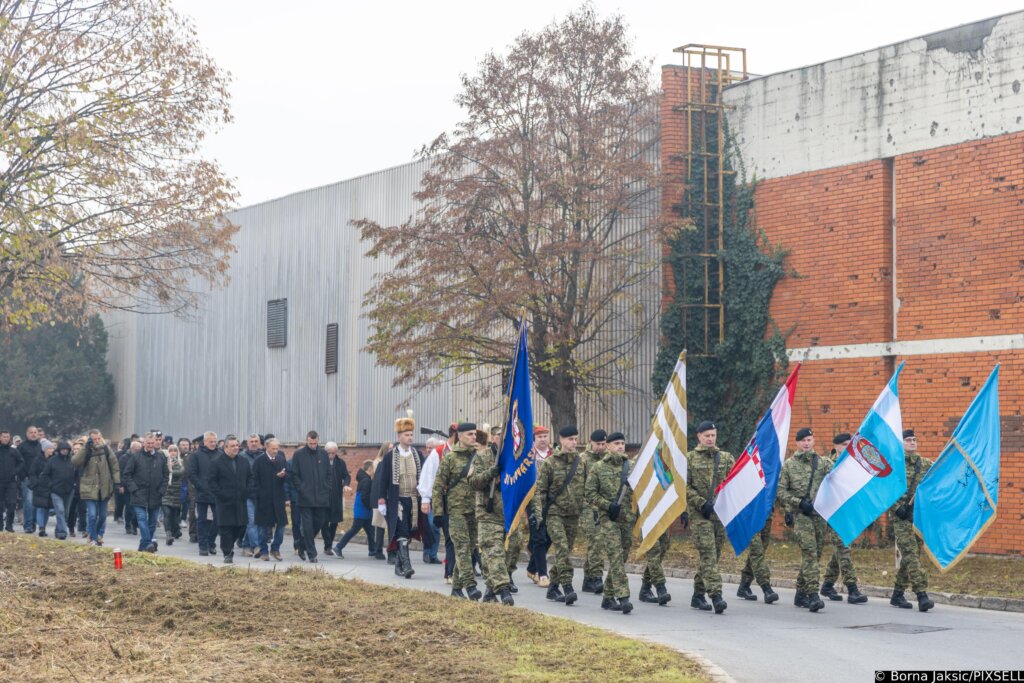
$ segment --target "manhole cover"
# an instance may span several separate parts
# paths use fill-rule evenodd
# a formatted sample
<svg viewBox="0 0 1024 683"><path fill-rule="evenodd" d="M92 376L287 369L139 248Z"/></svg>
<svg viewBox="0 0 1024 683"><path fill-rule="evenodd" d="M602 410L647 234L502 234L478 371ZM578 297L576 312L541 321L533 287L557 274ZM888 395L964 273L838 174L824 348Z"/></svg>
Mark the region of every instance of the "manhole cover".
<svg viewBox="0 0 1024 683"><path fill-rule="evenodd" d="M888 632L908 634L917 634L931 632L950 630L950 628L908 624L892 623L885 623L883 624L853 626L847 628L862 630L874 630Z"/></svg>

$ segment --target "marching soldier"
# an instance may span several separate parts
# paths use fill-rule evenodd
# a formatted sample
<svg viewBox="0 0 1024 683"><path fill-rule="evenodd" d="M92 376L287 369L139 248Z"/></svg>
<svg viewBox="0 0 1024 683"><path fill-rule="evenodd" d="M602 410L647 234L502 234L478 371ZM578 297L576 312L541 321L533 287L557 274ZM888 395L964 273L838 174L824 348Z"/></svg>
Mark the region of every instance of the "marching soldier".
<svg viewBox="0 0 1024 683"><path fill-rule="evenodd" d="M456 562L453 578L451 596L479 600L482 594L477 588L473 570L472 554L477 542L477 527L475 511L475 496L468 479L478 448L475 424L466 422L457 426L457 444L441 461L432 492L432 504L441 503L440 513L447 518L451 537L455 548Z"/></svg>
<svg viewBox="0 0 1024 683"><path fill-rule="evenodd" d="M824 578L820 593L833 601L842 601L842 596L834 589L835 582L842 573L843 581L847 588L847 601L851 604L861 604L867 602L868 597L860 592L857 583L857 577L850 549L832 528L828 527L828 538L834 549L825 572ZM834 437L829 459L831 466L834 467L838 458L846 448L851 438L850 433L840 433Z"/></svg>
<svg viewBox="0 0 1024 683"><path fill-rule="evenodd" d="M814 452L814 437L811 428L802 428L796 433L798 451L785 461L781 473L777 498L787 512L787 524L791 518L800 545L802 558L801 567L797 580L797 590L794 604L798 607L805 607L815 613L825 607L817 592L820 574L819 565L824 544L828 541L828 529L824 519L814 510L813 503L822 480L831 469L831 462Z"/></svg>
<svg viewBox="0 0 1024 683"><path fill-rule="evenodd" d="M699 568L694 578L694 591L690 607L708 611L713 607L716 614L722 614L728 606L722 595L722 581L718 563L725 536L724 527L714 511L714 492L718 485L735 463L732 455L717 448L717 429L713 422L703 421L697 427L698 446L687 454L688 466L687 489L687 512L694 544L699 554ZM711 595L712 605L707 603L704 595Z"/></svg>
<svg viewBox="0 0 1024 683"><path fill-rule="evenodd" d="M538 476L537 490L539 494L542 518L555 553L555 562L549 573L550 585L546 594L547 599L571 605L578 599L572 585L573 569L570 558L579 524L579 516L585 508L584 497L584 486L587 474L587 466L584 458L576 452L578 433L576 426L566 426L559 430L560 446L552 456L543 461Z"/></svg>
<svg viewBox="0 0 1024 683"><path fill-rule="evenodd" d="M601 608L629 614L634 607L629 599L630 593L624 566L631 546L632 526L636 515L632 512L631 491L628 482L630 463L625 454L625 439L622 433L616 432L607 436L608 449L588 473L585 488L586 501L598 514L596 537L601 548L608 558L608 576L604 586L604 595ZM603 557L598 568L603 570Z"/></svg>
<svg viewBox="0 0 1024 683"><path fill-rule="evenodd" d="M913 521L913 503L918 485L933 463L918 453L918 440L913 429L903 430L907 484L907 492L897 500L890 510L890 522L893 526L896 546L900 554L900 566L895 578L895 583L890 604L897 607L911 609L913 605L905 599L904 592L909 585L917 595L919 611L925 612L934 607L934 603L927 594L928 576L920 563L920 551L923 541L915 535Z"/></svg>
<svg viewBox="0 0 1024 683"><path fill-rule="evenodd" d="M744 599L756 601L757 597L751 589L752 582L756 580L764 595L765 604L772 604L780 598L770 585L770 570L766 558L766 552L771 539L772 517L770 513L765 525L760 532L753 536L748 547L746 563L741 573L741 580L737 592L737 596Z"/></svg>
<svg viewBox="0 0 1024 683"><path fill-rule="evenodd" d="M511 606L515 604L510 592L510 577L505 550L504 516L500 482L500 470L495 449L487 445L478 452L469 474L469 484L475 491L475 511L477 526L477 534L486 589L483 602L494 602L500 598L502 604Z"/></svg>
<svg viewBox="0 0 1024 683"><path fill-rule="evenodd" d="M605 552L601 545L601 536L598 523L600 510L593 508L589 515L585 512L581 517L581 530L587 541L587 552L584 566L583 591L601 594L603 590L602 572ZM584 451L588 472L592 472L595 465L602 460L606 452L608 439L605 430L599 429L591 433L589 447Z"/></svg>
<svg viewBox="0 0 1024 683"><path fill-rule="evenodd" d="M666 530L646 553L645 558L646 562L639 597L640 601L648 603L655 603L662 606L667 604L671 600L671 596L668 592L665 584L666 580L662 564L670 545L670 531ZM685 511L682 516L685 530L689 526L688 515ZM652 591L652 587L656 593Z"/></svg>

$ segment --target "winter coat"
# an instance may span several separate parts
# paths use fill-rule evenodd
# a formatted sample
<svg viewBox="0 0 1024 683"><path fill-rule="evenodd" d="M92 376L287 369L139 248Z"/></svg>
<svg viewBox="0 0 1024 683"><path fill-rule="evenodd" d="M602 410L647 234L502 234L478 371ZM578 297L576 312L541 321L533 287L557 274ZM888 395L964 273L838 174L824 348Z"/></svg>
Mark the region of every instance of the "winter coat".
<svg viewBox="0 0 1024 683"><path fill-rule="evenodd" d="M386 519L389 538L394 539L397 527L399 502L399 485L394 482L395 472L393 468L395 460L401 457L398 445L386 453L375 473L371 499L377 507L375 502L383 498L386 502ZM411 534L412 538L422 540L423 530L426 526L426 518L417 504L412 511L415 523L410 525L414 528ZM410 457L414 462L416 470L415 481L418 482L423 460L422 456L416 448L412 448Z"/></svg>
<svg viewBox="0 0 1024 683"><path fill-rule="evenodd" d="M286 459L283 453L278 452L272 460L265 452L257 458L253 470L253 492L256 503L255 524L262 527L277 526L285 526L288 522L285 504L287 500L285 485L285 478L278 477L277 473L286 469Z"/></svg>
<svg viewBox="0 0 1024 683"><path fill-rule="evenodd" d="M325 449L321 447L311 450L308 446L304 446L295 452L292 459L292 467L291 478L297 493L299 507L316 507L328 509L330 505L331 471L328 456Z"/></svg>
<svg viewBox="0 0 1024 683"><path fill-rule="evenodd" d="M344 487L351 482L346 463L339 457L335 457L330 463L331 476L330 481L330 489L329 506L327 518L327 523L339 523L343 521L343 507Z"/></svg>
<svg viewBox="0 0 1024 683"><path fill-rule="evenodd" d="M371 499L372 491L372 477L361 469L356 472L357 485L356 490L356 498L353 511L353 516L357 519L369 519L372 515L373 507Z"/></svg>
<svg viewBox="0 0 1024 683"><path fill-rule="evenodd" d="M497 463L497 458L492 448L485 448L478 452L471 471L468 477L471 488L475 490L475 516L478 524L483 523L499 524L504 525L504 513L500 482L500 469ZM493 483L493 503L489 504L490 497ZM491 511L486 510L490 505Z"/></svg>
<svg viewBox="0 0 1024 683"><path fill-rule="evenodd" d="M158 449L149 454L144 450L129 455L123 474L123 480L131 496L131 505L151 509L160 507L163 497L167 490L170 473L166 456L163 451Z"/></svg>
<svg viewBox="0 0 1024 683"><path fill-rule="evenodd" d="M559 449L541 464L538 474L537 491L539 495L542 514L554 514L564 517L578 517L586 506L584 498L584 487L587 476L587 459L581 454L564 452ZM572 478L563 492L562 487L575 459L579 460Z"/></svg>
<svg viewBox="0 0 1024 683"><path fill-rule="evenodd" d="M96 447L90 439L83 447L78 449L72 457L72 463L82 470L79 488L81 500L107 501L113 493L115 487L121 484L121 467L111 447L105 443Z"/></svg>
<svg viewBox="0 0 1024 683"><path fill-rule="evenodd" d="M219 526L245 527L248 523L247 501L253 494L253 479L252 470L246 458L237 455L233 458L221 452L213 461L210 467L208 482L208 489L212 494L217 507L217 522Z"/></svg>
<svg viewBox="0 0 1024 683"><path fill-rule="evenodd" d="M616 521L621 525L631 525L635 518L632 508L631 489L627 481L623 486L623 464L629 462L622 453L609 452L602 454L601 460L594 460L594 464L588 473L585 485L585 495L588 505L596 511L598 522L609 519L608 508L614 503L619 503L619 514ZM631 468L627 463L625 470L627 479ZM620 487L622 491L622 499L619 501Z"/></svg>
<svg viewBox="0 0 1024 683"><path fill-rule="evenodd" d="M26 479L31 479L33 468L37 460L45 458L39 441L30 441L26 438L18 447L22 460L22 465L21 478Z"/></svg>
<svg viewBox="0 0 1024 683"><path fill-rule="evenodd" d="M69 497L73 492L76 478L76 468L72 462L70 454L71 446L66 442L60 442L56 451L50 458L46 460L42 476L46 479L50 492L65 498ZM67 449L69 455L61 455L61 449Z"/></svg>
<svg viewBox="0 0 1024 683"><path fill-rule="evenodd" d="M6 487L21 477L23 464L22 456L19 450L8 444L9 445L0 445L0 492L6 490Z"/></svg>
<svg viewBox="0 0 1024 683"><path fill-rule="evenodd" d="M171 459L168 458L169 475L167 488L161 500L162 506L179 507L182 505L182 482L184 475L184 466L180 457L176 460L174 465L171 465Z"/></svg>
<svg viewBox="0 0 1024 683"><path fill-rule="evenodd" d="M212 463L215 458L224 453L219 449L208 450L203 443L198 448L191 452L188 461L187 478L189 483L195 491L196 502L211 504L216 502L214 495L209 489L209 479Z"/></svg>
<svg viewBox="0 0 1024 683"><path fill-rule="evenodd" d="M47 458L43 455L35 460L29 473L28 478L29 487L32 494L32 506L39 508L50 509L52 505L49 486L44 474L46 467Z"/></svg>

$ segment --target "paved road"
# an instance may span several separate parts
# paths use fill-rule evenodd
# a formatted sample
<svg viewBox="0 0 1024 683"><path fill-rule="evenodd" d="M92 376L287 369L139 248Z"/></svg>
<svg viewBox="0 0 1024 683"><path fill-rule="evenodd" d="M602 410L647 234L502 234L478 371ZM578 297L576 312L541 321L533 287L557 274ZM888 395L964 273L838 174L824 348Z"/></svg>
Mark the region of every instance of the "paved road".
<svg viewBox="0 0 1024 683"><path fill-rule="evenodd" d="M691 580L670 579L667 584L674 600L665 608L636 602L640 578L629 576L636 608L630 616L601 610L599 596L582 593L580 602L570 607L546 601L543 590L529 582L522 566L515 577L520 586L515 605L547 614L560 616L702 655L739 681L872 681L875 669L931 670L1024 669L1024 614L939 605L929 613L892 608L885 599L872 598L865 606L826 601L826 609L816 614L793 607L793 590L779 589L780 601L773 605L743 601L734 596L735 586L725 586L729 610L722 616L690 609ZM336 576L425 591L448 592L441 566L420 564L418 552L412 557L416 576L409 580L394 575L391 565L367 557L365 545L352 544L342 560L321 555L317 567ZM223 567L221 558L200 558L196 546L180 540L170 548L161 543L159 554ZM138 536L124 536L119 525L108 525L107 547L137 548ZM243 558L236 552L234 566L269 570L275 563ZM291 551L289 536L283 551L284 565L303 564ZM576 589L581 580L577 569Z"/></svg>

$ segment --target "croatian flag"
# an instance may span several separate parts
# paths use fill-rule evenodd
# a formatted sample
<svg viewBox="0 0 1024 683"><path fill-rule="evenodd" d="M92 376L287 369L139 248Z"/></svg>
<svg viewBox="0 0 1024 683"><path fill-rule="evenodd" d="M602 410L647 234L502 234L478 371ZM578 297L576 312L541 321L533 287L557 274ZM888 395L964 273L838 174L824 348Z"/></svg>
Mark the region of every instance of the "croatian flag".
<svg viewBox="0 0 1024 683"><path fill-rule="evenodd" d="M773 509L788 437L797 380L800 364L797 364L760 422L746 448L716 491L715 511L724 526L737 556L745 550L753 537L763 529Z"/></svg>
<svg viewBox="0 0 1024 683"><path fill-rule="evenodd" d="M898 393L898 376L905 366L901 363L829 474L823 479L814 502L814 508L838 534L846 545L851 545L862 531L890 507L906 490L907 486L902 435L903 428Z"/></svg>

